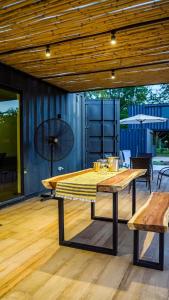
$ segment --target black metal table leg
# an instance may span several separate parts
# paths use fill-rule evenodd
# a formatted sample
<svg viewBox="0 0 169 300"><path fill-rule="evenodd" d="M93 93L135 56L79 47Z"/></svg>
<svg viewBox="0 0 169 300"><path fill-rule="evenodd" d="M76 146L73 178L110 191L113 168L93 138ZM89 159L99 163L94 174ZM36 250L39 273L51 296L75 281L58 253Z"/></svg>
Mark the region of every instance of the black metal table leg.
<svg viewBox="0 0 169 300"><path fill-rule="evenodd" d="M136 182L135 178L132 182L132 215L134 215L136 211Z"/></svg>
<svg viewBox="0 0 169 300"><path fill-rule="evenodd" d="M95 203L93 202L91 202L91 219L94 219L95 217Z"/></svg>
<svg viewBox="0 0 169 300"><path fill-rule="evenodd" d="M118 192L114 192L113 195L112 199L113 205L112 210L112 216L111 218L95 216L95 204L93 201L91 204L91 219L93 220L97 220L101 221L110 222L112 223L113 238L112 239L112 248L107 248L98 246L88 245L84 243L78 243L74 241L71 240L67 241L64 239L64 199L62 198L57 198L58 200L59 226L59 244L62 245L70 247L76 248L103 253L113 255L117 255L118 247L118 223L122 223L125 224L129 221L128 220L120 219L118 219ZM135 180L133 180L132 199L132 214L134 214L136 209L136 193Z"/></svg>
<svg viewBox="0 0 169 300"><path fill-rule="evenodd" d="M118 193L116 192L117 193L113 193L113 246L112 244L114 251L114 255L117 255L118 247Z"/></svg>
<svg viewBox="0 0 169 300"><path fill-rule="evenodd" d="M110 248L99 246L89 245L91 244L80 243L72 240L65 240L64 235L64 199L59 197L55 197L58 201L58 210L59 230L59 244L63 246L69 247L86 250L88 251L92 251L105 254L113 255L117 255L118 241L118 194L114 192L113 197L113 220L111 217L111 221L113 226L112 231L113 229L113 235L112 248ZM95 203L91 204L91 211L93 210L95 206L94 204Z"/></svg>
<svg viewBox="0 0 169 300"><path fill-rule="evenodd" d="M91 219L94 220L102 221L107 222L113 222L113 219L109 217L96 216L95 213L95 203L91 203ZM136 181L135 178L132 182L132 214L133 216L136 211ZM123 219L118 219L118 223L125 224L127 224L129 220Z"/></svg>
<svg viewBox="0 0 169 300"><path fill-rule="evenodd" d="M138 230L134 230L134 241L133 258L133 264L135 265L153 269L160 270L162 271L164 268L164 233L159 233L159 260L158 262L154 262L142 259L139 258L139 232Z"/></svg>
<svg viewBox="0 0 169 300"><path fill-rule="evenodd" d="M62 198L57 198L58 200L58 214L59 230L59 244L61 245L63 243L64 239L64 199Z"/></svg>

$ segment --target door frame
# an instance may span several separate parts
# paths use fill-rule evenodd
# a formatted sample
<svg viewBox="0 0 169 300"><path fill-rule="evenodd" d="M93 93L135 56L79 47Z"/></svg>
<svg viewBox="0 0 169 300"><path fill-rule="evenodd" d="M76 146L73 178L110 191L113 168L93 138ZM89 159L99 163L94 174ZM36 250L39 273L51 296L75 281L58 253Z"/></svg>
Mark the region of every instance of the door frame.
<svg viewBox="0 0 169 300"><path fill-rule="evenodd" d="M5 85L0 83L0 88L15 92L17 94L19 94L19 99L17 98L19 101L19 115L20 137L20 167L21 185L21 195L15 197L4 201L4 207L6 202L7 204L8 200L11 204L11 202L15 202L16 199L24 196L24 153L23 136L23 100L23 91L10 86L11 85Z"/></svg>

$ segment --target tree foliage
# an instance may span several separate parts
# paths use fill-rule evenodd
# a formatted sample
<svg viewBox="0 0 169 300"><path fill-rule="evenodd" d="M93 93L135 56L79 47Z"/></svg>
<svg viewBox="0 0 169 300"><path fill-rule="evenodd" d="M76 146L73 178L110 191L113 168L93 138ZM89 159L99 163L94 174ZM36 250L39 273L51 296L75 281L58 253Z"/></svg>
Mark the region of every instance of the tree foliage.
<svg viewBox="0 0 169 300"><path fill-rule="evenodd" d="M86 92L85 95L88 99L95 100L99 99L110 100L119 99L120 101L120 106L121 110L120 114L120 118L127 118L128 116L128 106L132 104L154 104L169 103L169 85L165 84L162 85L154 86L129 87L123 88L108 89L106 90L92 91Z"/></svg>
<svg viewBox="0 0 169 300"><path fill-rule="evenodd" d="M162 85L161 85L160 89L160 93L159 102L162 103L169 103L169 85L164 84Z"/></svg>

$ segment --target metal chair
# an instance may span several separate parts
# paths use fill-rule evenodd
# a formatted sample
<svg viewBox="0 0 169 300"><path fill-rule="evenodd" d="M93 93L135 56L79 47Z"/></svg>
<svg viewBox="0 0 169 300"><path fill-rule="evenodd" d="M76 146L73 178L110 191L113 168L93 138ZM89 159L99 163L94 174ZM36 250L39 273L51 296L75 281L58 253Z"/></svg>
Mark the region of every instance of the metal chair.
<svg viewBox="0 0 169 300"><path fill-rule="evenodd" d="M136 156L141 157L147 157L151 158L151 167L152 181L153 179L153 162L152 157L153 159L153 154L151 153L138 153L138 155Z"/></svg>
<svg viewBox="0 0 169 300"><path fill-rule="evenodd" d="M157 185L159 189L160 189L163 176L168 177L169 177L169 166L165 166L167 167L164 167L159 171L157 179Z"/></svg>
<svg viewBox="0 0 169 300"><path fill-rule="evenodd" d="M146 187L148 184L148 187L150 191L151 194L151 163L152 159L149 157L131 157L130 160L130 164L131 168L136 169L147 169L147 173L146 171L145 175L140 176L138 181L145 182L146 182Z"/></svg>

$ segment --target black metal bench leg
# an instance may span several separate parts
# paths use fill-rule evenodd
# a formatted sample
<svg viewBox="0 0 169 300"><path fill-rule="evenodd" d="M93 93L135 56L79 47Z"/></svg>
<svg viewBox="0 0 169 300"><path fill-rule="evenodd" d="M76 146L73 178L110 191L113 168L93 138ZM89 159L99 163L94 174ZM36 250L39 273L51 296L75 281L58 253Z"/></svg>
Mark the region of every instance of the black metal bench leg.
<svg viewBox="0 0 169 300"><path fill-rule="evenodd" d="M133 264L136 265L137 265L137 264L139 257L139 232L138 230L134 230L134 236L133 251Z"/></svg>
<svg viewBox="0 0 169 300"><path fill-rule="evenodd" d="M159 262L160 270L163 270L164 268L164 233L159 233Z"/></svg>
<svg viewBox="0 0 169 300"><path fill-rule="evenodd" d="M139 232L138 230L134 230L134 239L133 256L133 264L139 266L150 268L163 271L162 270L164 269L164 233L159 233L159 262L153 262L141 259L139 259Z"/></svg>

